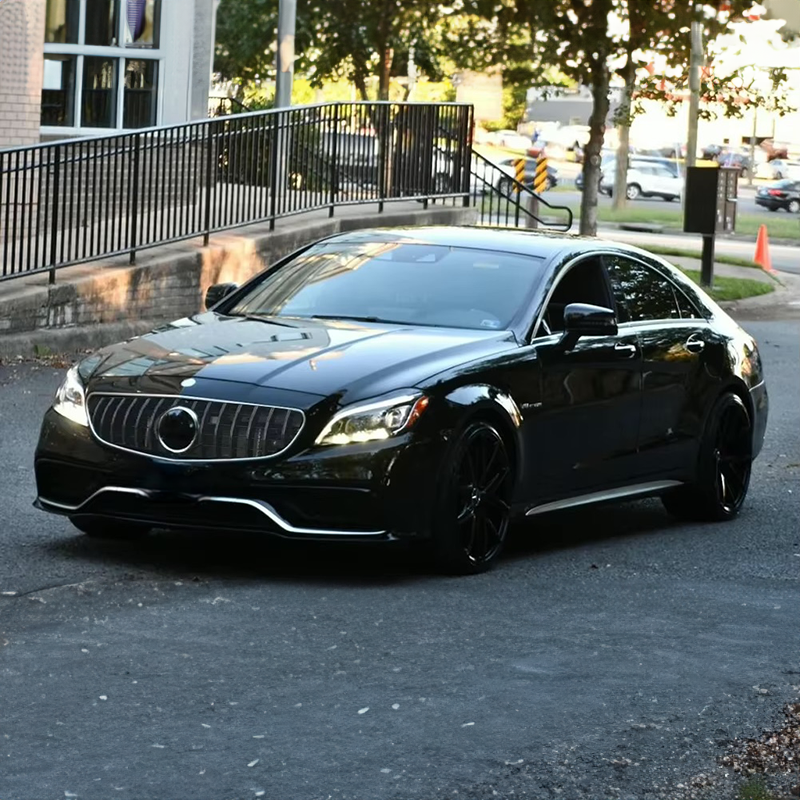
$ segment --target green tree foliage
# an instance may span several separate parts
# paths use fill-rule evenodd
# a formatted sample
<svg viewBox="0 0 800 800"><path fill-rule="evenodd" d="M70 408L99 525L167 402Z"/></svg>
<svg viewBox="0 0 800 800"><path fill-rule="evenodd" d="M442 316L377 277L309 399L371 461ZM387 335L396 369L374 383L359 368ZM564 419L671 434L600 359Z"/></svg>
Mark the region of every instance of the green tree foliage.
<svg viewBox="0 0 800 800"><path fill-rule="evenodd" d="M691 42L690 29L697 10L695 0L551 0L542 3L528 0L465 0L465 13L472 21L467 32L473 41L462 42L461 49L480 48L483 61L488 64L523 63L527 60L537 73L548 67L556 67L567 79L591 89L593 98L589 140L585 152L584 191L580 224L581 233L594 234L596 230L600 154L609 117L609 90L616 71L625 78L630 97L636 89L636 70L656 54L662 54L673 68L685 74L688 70ZM751 0L713 0L699 7L706 40L713 40L730 29L730 24L752 6ZM623 120L637 111L633 106L623 102ZM721 79L718 87L721 92L725 82Z"/></svg>
<svg viewBox="0 0 800 800"><path fill-rule="evenodd" d="M297 8L296 37L296 72L306 75L316 88L331 80L347 80L355 85L362 99L369 99L370 79L377 79L377 95L379 99L389 99L389 83L392 76L406 74L410 45L415 46L415 61L420 72L432 80L441 80L443 75L440 63L442 38L438 35L436 25L442 14L440 7L425 0L339 0L333 3L322 0L299 0ZM274 76L275 43L279 0L222 0L218 13L215 69L223 78L243 85Z"/></svg>
<svg viewBox="0 0 800 800"><path fill-rule="evenodd" d="M223 79L243 86L274 76L275 66L275 45L278 11L278 0L221 0L217 15L216 42L214 69Z"/></svg>

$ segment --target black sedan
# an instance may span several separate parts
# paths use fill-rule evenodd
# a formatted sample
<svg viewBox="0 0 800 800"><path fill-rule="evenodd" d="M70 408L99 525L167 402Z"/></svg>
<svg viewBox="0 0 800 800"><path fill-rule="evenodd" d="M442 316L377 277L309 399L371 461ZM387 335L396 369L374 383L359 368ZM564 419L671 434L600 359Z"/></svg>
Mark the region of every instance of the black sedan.
<svg viewBox="0 0 800 800"><path fill-rule="evenodd" d="M309 540L419 540L448 572L469 573L484 570L499 556L513 515L532 517L556 509L624 498L660 495L668 511L680 517L719 521L733 518L742 507L767 423L768 399L757 343L677 270L645 251L601 241L512 230L437 227L354 232L325 239L290 255L243 286L219 285L208 290L210 310L92 354L70 370L45 417L35 460L39 508L64 515L90 537L137 537L154 528L241 530Z"/></svg>
<svg viewBox="0 0 800 800"><path fill-rule="evenodd" d="M759 188L755 200L756 204L772 211L782 209L792 213L800 213L800 181L788 179L784 179L768 187Z"/></svg>

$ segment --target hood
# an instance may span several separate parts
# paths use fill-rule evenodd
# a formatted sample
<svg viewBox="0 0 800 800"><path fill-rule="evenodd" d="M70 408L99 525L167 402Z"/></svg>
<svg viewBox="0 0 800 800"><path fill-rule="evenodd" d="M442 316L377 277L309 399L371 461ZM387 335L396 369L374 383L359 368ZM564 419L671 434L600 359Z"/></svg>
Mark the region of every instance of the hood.
<svg viewBox="0 0 800 800"><path fill-rule="evenodd" d="M212 397L233 393L244 402L246 393L254 403L268 389L271 396L293 394L292 402L300 404L299 394L307 397L306 406L324 396L339 395L345 403L379 395L393 390L417 386L433 376L456 365L516 347L514 336L507 331L489 331L334 321L292 321L286 325L256 320L223 317L210 312L166 325L146 335L101 350L81 364L81 373L95 391L135 391L181 394L188 379L194 379L193 392L205 391L211 381L216 385Z"/></svg>

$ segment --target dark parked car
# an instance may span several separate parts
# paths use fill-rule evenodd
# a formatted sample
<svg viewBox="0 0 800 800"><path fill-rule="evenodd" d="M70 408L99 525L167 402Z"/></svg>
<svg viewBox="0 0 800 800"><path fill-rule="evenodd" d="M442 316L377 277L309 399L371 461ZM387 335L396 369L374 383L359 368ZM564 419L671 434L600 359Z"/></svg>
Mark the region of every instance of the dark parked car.
<svg viewBox="0 0 800 800"><path fill-rule="evenodd" d="M43 422L35 463L39 508L67 516L78 529L94 537L137 537L154 528L241 530L306 540L422 540L445 568L462 574L483 571L498 557L512 518L616 499L660 495L668 511L685 519L728 520L740 511L748 490L752 461L761 450L769 408L757 343L682 273L645 251L601 241L510 230L439 228L355 231L317 242L287 257L240 288L223 285L209 289L210 310L89 356L70 370Z"/></svg>
<svg viewBox="0 0 800 800"><path fill-rule="evenodd" d="M772 211L782 209L792 213L800 213L800 181L788 179L784 179L768 187L759 188L755 200L756 204Z"/></svg>

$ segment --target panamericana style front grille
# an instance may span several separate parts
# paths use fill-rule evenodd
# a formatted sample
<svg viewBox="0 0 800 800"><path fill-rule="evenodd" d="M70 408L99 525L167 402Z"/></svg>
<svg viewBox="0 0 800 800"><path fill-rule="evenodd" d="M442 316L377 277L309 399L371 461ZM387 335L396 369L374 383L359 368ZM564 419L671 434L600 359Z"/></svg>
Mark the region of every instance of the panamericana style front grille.
<svg viewBox="0 0 800 800"><path fill-rule="evenodd" d="M264 458L277 455L287 449L301 432L305 418L302 410L169 396L91 394L87 402L92 430L98 439L107 444L140 453L179 460L230 460ZM189 409L197 420L196 439L186 451L177 454L166 449L159 435L159 423L165 413L175 408Z"/></svg>

